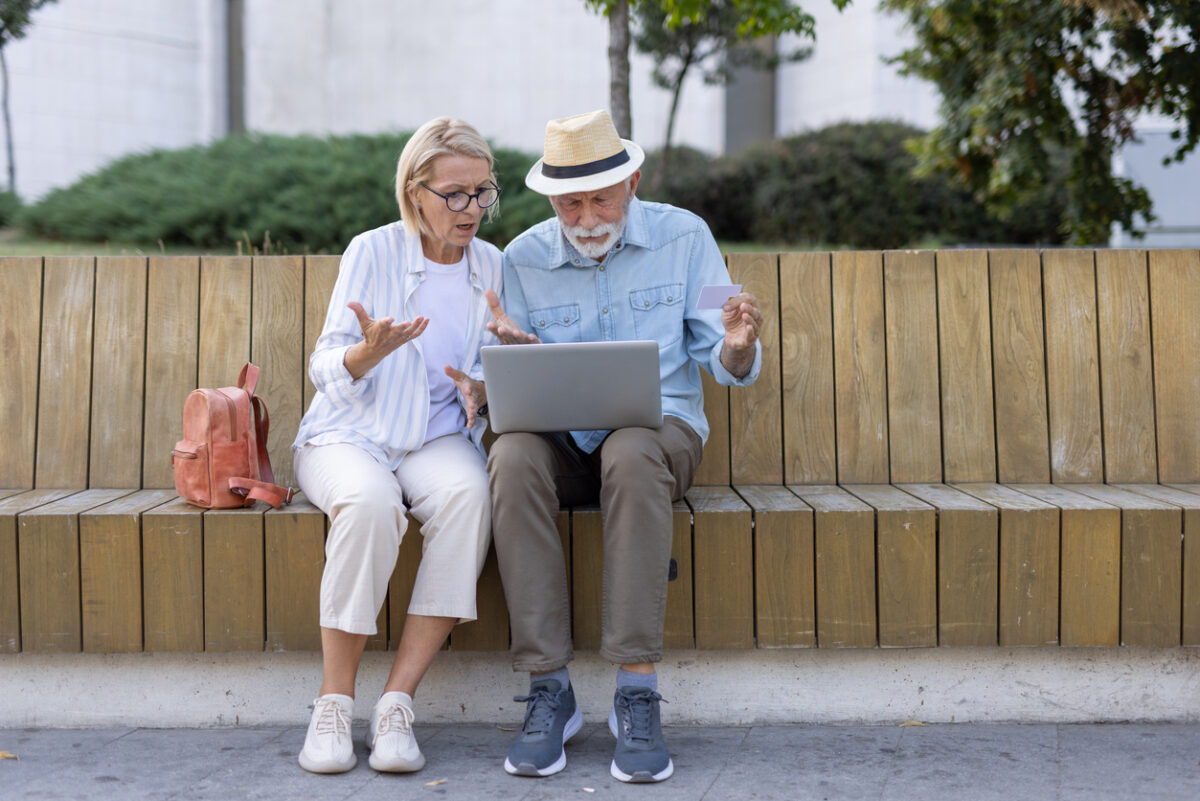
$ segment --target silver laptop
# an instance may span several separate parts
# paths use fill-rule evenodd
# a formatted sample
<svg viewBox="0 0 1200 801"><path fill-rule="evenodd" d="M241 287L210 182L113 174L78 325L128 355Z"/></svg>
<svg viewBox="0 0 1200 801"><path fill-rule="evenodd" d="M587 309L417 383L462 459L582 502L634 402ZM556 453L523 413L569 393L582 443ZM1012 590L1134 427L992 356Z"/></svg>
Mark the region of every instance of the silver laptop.
<svg viewBox="0 0 1200 801"><path fill-rule="evenodd" d="M661 391L657 342L653 340L484 346L480 351L488 396L489 426L495 433L611 429L639 426L657 428L662 424Z"/></svg>

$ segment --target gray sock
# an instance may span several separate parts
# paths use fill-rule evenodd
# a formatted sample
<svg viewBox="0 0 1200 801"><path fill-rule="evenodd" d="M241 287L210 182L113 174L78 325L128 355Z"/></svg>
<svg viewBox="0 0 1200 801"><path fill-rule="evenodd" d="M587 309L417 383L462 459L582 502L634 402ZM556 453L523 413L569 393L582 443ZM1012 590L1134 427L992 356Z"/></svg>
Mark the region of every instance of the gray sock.
<svg viewBox="0 0 1200 801"><path fill-rule="evenodd" d="M617 687L646 687L653 691L657 691L658 684L657 673L644 674L629 671L619 668L616 681Z"/></svg>
<svg viewBox="0 0 1200 801"><path fill-rule="evenodd" d="M566 689L570 684L568 667L564 667L556 670L543 673L530 673L531 686L534 681L542 681L550 679L558 681L561 689Z"/></svg>

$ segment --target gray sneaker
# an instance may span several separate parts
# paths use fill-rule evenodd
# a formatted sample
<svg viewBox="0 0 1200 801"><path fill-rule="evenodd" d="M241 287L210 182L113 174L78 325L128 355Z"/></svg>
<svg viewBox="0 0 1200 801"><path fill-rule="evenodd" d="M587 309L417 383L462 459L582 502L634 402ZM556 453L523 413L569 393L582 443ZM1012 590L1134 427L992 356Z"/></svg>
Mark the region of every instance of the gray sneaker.
<svg viewBox="0 0 1200 801"><path fill-rule="evenodd" d="M532 682L530 695L514 697L514 701L528 704L521 732L510 748L504 767L507 773L520 776L543 777L562 771L566 764L566 757L563 745L581 729L582 717L576 703L572 686L562 689L558 680L548 679Z"/></svg>
<svg viewBox="0 0 1200 801"><path fill-rule="evenodd" d="M663 737L660 718L661 695L645 687L618 687L609 721L610 729L617 740L610 772L613 777L623 782L644 783L663 781L673 775L673 764Z"/></svg>

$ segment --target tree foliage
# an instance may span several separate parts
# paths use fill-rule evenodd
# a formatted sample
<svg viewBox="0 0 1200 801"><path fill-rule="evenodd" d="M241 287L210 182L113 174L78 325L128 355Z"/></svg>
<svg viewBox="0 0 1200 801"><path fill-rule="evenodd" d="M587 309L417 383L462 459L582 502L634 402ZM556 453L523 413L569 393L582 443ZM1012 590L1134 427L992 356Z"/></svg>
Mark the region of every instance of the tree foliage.
<svg viewBox="0 0 1200 801"><path fill-rule="evenodd" d="M771 70L783 61L793 61L807 56L810 50L803 48L780 54L775 47L764 48L756 44L767 37L790 33L815 38L813 17L785 0L713 0L705 3L689 3L693 8L685 12L678 2L642 2L637 7L634 43L638 50L651 56L654 62L652 77L655 84L671 92L672 99L668 119L664 150L670 152L674 123L684 82L689 73L697 70L707 84L727 84L737 67L750 66ZM834 0L840 8L850 0Z"/></svg>
<svg viewBox="0 0 1200 801"><path fill-rule="evenodd" d="M906 73L932 80L942 95L941 123L916 146L922 170L952 172L998 215L1006 216L1045 185L1053 152L1067 152L1069 160L1063 230L1075 244L1105 242L1114 222L1133 232L1137 216L1153 220L1151 201L1145 189L1113 172L1113 155L1135 136L1134 122L1146 112L1164 115L1176 124L1172 136L1180 142L1173 158L1182 159L1200 140L1200 48L1200 3L1188 0L883 0L883 6L905 14L918 43L895 59Z"/></svg>
<svg viewBox="0 0 1200 801"><path fill-rule="evenodd" d="M631 12L642 20L641 33L647 32L647 21L657 28L655 37L646 44L656 59L655 79L660 85L673 90L676 104L678 99L678 89L691 66L719 54L730 52L729 44L746 40L790 33L813 36L813 18L788 0L584 0L589 8L608 17L610 22L610 43L609 47L611 112L621 136L631 137L632 121L629 100L628 68L629 22ZM851 0L832 0L840 10ZM672 68L665 65L671 60L680 60L680 66ZM718 70L711 73L714 78L728 73ZM678 77L668 77L673 71Z"/></svg>

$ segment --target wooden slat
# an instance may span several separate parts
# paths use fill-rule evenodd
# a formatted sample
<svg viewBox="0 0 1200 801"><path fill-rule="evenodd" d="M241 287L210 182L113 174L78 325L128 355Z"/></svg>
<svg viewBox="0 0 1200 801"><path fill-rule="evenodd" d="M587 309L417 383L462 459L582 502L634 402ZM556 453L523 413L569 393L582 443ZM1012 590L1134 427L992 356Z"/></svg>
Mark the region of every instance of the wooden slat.
<svg viewBox="0 0 1200 801"><path fill-rule="evenodd" d="M1147 255L1145 251L1100 250L1095 253L1099 324L1100 371L1106 479L1111 482L1153 482L1157 480L1157 457Z"/></svg>
<svg viewBox="0 0 1200 801"><path fill-rule="evenodd" d="M41 330L42 259L0 257L0 345L0 375L5 376L5 388L0 394L0 424L5 432L5 445L0 450L0 488L30 488L34 486L36 426L40 337L33 333Z"/></svg>
<svg viewBox="0 0 1200 801"><path fill-rule="evenodd" d="M937 615L937 544L935 511L931 506L890 485L846 485L844 488L875 509L876 521L878 633L880 647L932 647L938 644Z"/></svg>
<svg viewBox="0 0 1200 801"><path fill-rule="evenodd" d="M743 284L743 291L752 293L758 300L763 312L763 321L759 335L763 356L760 375L750 387L732 389L730 393L730 425L732 441L731 462L733 483L783 483L782 412L780 403L781 369L779 358L779 310L776 299L779 295L778 254L730 254L728 258L730 272L734 282Z"/></svg>
<svg viewBox="0 0 1200 801"><path fill-rule="evenodd" d="M786 483L825 484L836 482L835 396L833 380L833 353L831 257L828 253L784 253L780 262L780 297L782 377L782 397L785 457L785 479Z"/></svg>
<svg viewBox="0 0 1200 801"><path fill-rule="evenodd" d="M884 287L886 318L887 381L890 476L893 482L939 482L942 478L940 417L938 393L938 353L937 328L929 323L937 317L937 292L933 252L885 252L884 257Z"/></svg>
<svg viewBox="0 0 1200 801"><path fill-rule="evenodd" d="M995 432L992 375L992 343L989 315L987 255L985 251L944 251L937 254L938 318L944 480L948 482L994 482L996 473Z"/></svg>
<svg viewBox="0 0 1200 801"><path fill-rule="evenodd" d="M704 486L712 485L727 486L730 480L730 439L729 388L718 384L706 371L701 370L705 416L710 427L709 436L704 445L703 453L694 478L694 484Z"/></svg>
<svg viewBox="0 0 1200 801"><path fill-rule="evenodd" d="M290 505L265 512L265 545L266 647L267 651L319 651L321 647L319 618L320 588L323 569L326 522L325 515L307 500L298 497Z"/></svg>
<svg viewBox="0 0 1200 801"><path fill-rule="evenodd" d="M1002 647L1050 645L1058 643L1059 581L1059 512L1057 508L1005 486L993 484L965 484L957 487L998 508L1000 513L999 582L1000 589L998 642Z"/></svg>
<svg viewBox="0 0 1200 801"><path fill-rule="evenodd" d="M752 507L754 519L755 586L755 608L758 647L815 647L816 641L813 510L787 488L778 486L737 486L736 491Z"/></svg>
<svg viewBox="0 0 1200 801"><path fill-rule="evenodd" d="M598 506L575 507L571 511L571 573L573 577L571 596L572 601L573 639L576 649L597 650L601 647L604 559L602 516Z"/></svg>
<svg viewBox="0 0 1200 801"><path fill-rule="evenodd" d="M142 546L144 595L143 608L144 647L147 652L194 652L204 650L204 603L203 510L176 499L142 514Z"/></svg>
<svg viewBox="0 0 1200 801"><path fill-rule="evenodd" d="M493 547L488 554L477 587L476 597L477 620L456 626L450 637L450 646L452 650L473 651L503 651L508 649L510 640L509 618L495 551Z"/></svg>
<svg viewBox="0 0 1200 801"><path fill-rule="evenodd" d="M1104 478L1101 427L1099 365L1097 326L1096 279L1093 250L1046 251L1043 257L1047 383L1050 442L1051 477L1054 482L1100 482Z"/></svg>
<svg viewBox="0 0 1200 801"><path fill-rule="evenodd" d="M1164 483L1191 483L1200 481L1200 429L1196 415L1200 405L1200 316L1196 313L1200 306L1200 250L1179 251L1155 250L1149 253L1151 307L1153 340L1155 399L1159 465L1159 480Z"/></svg>
<svg viewBox="0 0 1200 801"><path fill-rule="evenodd" d="M1040 264L1037 251L997 250L989 253L996 416L995 420L998 480L1002 482L1049 482L1049 450Z"/></svg>
<svg viewBox="0 0 1200 801"><path fill-rule="evenodd" d="M36 490L11 494L6 489L6 496L0 500L0 653L18 653L21 649L21 631L19 592L20 580L18 550L18 533L17 516L21 513L58 500L71 494L73 490Z"/></svg>
<svg viewBox="0 0 1200 801"><path fill-rule="evenodd" d="M1018 490L1059 508L1061 521L1060 618L1060 644L1066 647L1091 646L1115 646L1120 644L1121 514L1118 508L1064 487L1063 485L1017 485Z"/></svg>
<svg viewBox="0 0 1200 801"><path fill-rule="evenodd" d="M143 593L141 515L147 510L162 505L175 497L174 492L166 490L150 490L133 493L82 513L79 520L83 650L89 653L130 653L143 651Z"/></svg>
<svg viewBox="0 0 1200 801"><path fill-rule="evenodd" d="M338 273L340 256L305 256L304 292L304 371L305 375L303 403L305 410L311 404L315 389L307 374L307 364L323 328L331 295Z"/></svg>
<svg viewBox="0 0 1200 801"><path fill-rule="evenodd" d="M253 304L251 360L262 369L255 392L262 397L270 413L270 429L267 445L276 485L292 486L296 484L290 447L295 437L303 409L303 392L306 369L303 348L304 301L303 292L304 268L302 257L279 256L275 257L255 257L253 261Z"/></svg>
<svg viewBox="0 0 1200 801"><path fill-rule="evenodd" d="M875 647L877 638L874 510L837 486L790 485L790 489L814 510L815 579L816 587L817 641L818 647Z"/></svg>
<svg viewBox="0 0 1200 801"><path fill-rule="evenodd" d="M420 531L420 523L409 515L406 532L401 541L398 557L390 580L386 607L388 612L387 641L389 650L396 650L403 634L403 630L423 551L423 537Z"/></svg>
<svg viewBox="0 0 1200 801"><path fill-rule="evenodd" d="M78 653L82 644L80 577L80 534L79 517L81 513L127 494L128 490L97 490L79 492L20 514L17 519L20 572L19 584L22 651L36 653Z"/></svg>
<svg viewBox="0 0 1200 801"><path fill-rule="evenodd" d="M1142 493L1157 499L1178 505L1182 509L1183 519L1182 627L1181 642L1183 646L1200 646L1200 485L1117 484L1120 489Z"/></svg>
<svg viewBox="0 0 1200 801"><path fill-rule="evenodd" d="M938 638L941 646L995 646L998 639L999 562L998 512L995 507L949 486L941 484L906 484L899 487L936 508L938 519Z"/></svg>
<svg viewBox="0 0 1200 801"><path fill-rule="evenodd" d="M205 651L216 652L241 651L263 651L265 641L265 614L263 504L256 509L211 510L204 513L203 550L204 578L204 633Z"/></svg>
<svg viewBox="0 0 1200 801"><path fill-rule="evenodd" d="M667 649L695 649L693 564L692 551L692 515L690 507L683 500L673 503L673 516L672 558L676 560L677 578L669 582L664 622L663 647Z"/></svg>
<svg viewBox="0 0 1200 801"><path fill-rule="evenodd" d="M146 333L147 267L145 258L125 257L101 257L96 260L96 287L92 389L89 485L93 487L140 487L142 476L142 444ZM137 646L140 651L140 629Z"/></svg>
<svg viewBox="0 0 1200 801"><path fill-rule="evenodd" d="M686 494L686 502L692 508L695 585L696 647L700 649L752 648L754 644L754 622L752 525L750 508L728 487L694 487Z"/></svg>
<svg viewBox="0 0 1200 801"><path fill-rule="evenodd" d="M836 386L838 481L842 483L885 483L889 480L888 459L888 436L882 258L878 252L847 252L833 254L833 299L834 371Z"/></svg>
<svg viewBox="0 0 1200 801"><path fill-rule="evenodd" d="M214 388L230 386L235 383L241 368L251 355L251 304L252 280L251 259L247 257L203 257L201 263L199 338L198 365L198 387Z"/></svg>
<svg viewBox="0 0 1200 801"><path fill-rule="evenodd" d="M94 281L94 258L53 257L45 260L37 426L37 455L35 485L40 488L82 488L87 486L91 368L92 336Z"/></svg>
<svg viewBox="0 0 1200 801"><path fill-rule="evenodd" d="M145 427L142 487L174 487L169 452L182 434L182 413L187 394L198 386L197 370L199 327L199 260L194 257L153 257L149 259L147 294L146 335Z"/></svg>
<svg viewBox="0 0 1200 801"><path fill-rule="evenodd" d="M1077 491L1121 509L1122 541L1121 568L1121 640L1123 645L1156 647L1177 646L1181 640L1182 580L1182 510L1178 505L1106 485L1075 485Z"/></svg>

